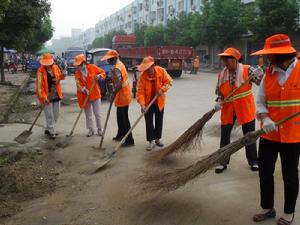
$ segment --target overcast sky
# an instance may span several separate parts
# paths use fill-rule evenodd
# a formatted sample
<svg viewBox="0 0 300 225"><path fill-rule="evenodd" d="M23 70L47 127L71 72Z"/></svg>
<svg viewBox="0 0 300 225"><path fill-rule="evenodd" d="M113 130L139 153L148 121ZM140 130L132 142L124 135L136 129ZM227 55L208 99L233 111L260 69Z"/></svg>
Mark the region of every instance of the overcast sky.
<svg viewBox="0 0 300 225"><path fill-rule="evenodd" d="M51 14L52 24L55 30L53 37L58 38L64 36L71 36L71 28L79 28L84 30L88 28L92 27L101 19L103 19L108 16L122 8L132 2L133 0L80 0L49 0L52 10Z"/></svg>

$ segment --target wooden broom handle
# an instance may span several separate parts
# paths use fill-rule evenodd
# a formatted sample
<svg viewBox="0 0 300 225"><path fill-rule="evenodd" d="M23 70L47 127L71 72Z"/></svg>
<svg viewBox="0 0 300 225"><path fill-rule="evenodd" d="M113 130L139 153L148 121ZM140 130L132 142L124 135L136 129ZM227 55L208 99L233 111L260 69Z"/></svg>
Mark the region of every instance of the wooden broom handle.
<svg viewBox="0 0 300 225"><path fill-rule="evenodd" d="M30 133L31 132L38 119L40 116L46 105L46 103L44 103L41 107L35 119L29 129Z"/></svg>
<svg viewBox="0 0 300 225"><path fill-rule="evenodd" d="M300 115L300 111L297 112L292 114L284 118L283 118L275 123L276 127L277 126L295 117L299 115Z"/></svg>
<svg viewBox="0 0 300 225"><path fill-rule="evenodd" d="M135 122L131 128L126 134L115 148L113 153L115 153L121 146L125 141L126 139L129 135L139 122L144 115L146 114L149 109L153 104L159 96L159 93L157 93L146 108L144 112L142 112L142 113Z"/></svg>
<svg viewBox="0 0 300 225"><path fill-rule="evenodd" d="M91 87L89 91L90 92L89 95L87 95L84 101L83 106L80 110L79 114L78 114L74 124L73 125L72 129L71 130L69 135L71 136L73 133L77 124L82 113L82 112L86 106L87 103L89 99L89 97L96 83L96 81L94 78L91 86Z"/></svg>

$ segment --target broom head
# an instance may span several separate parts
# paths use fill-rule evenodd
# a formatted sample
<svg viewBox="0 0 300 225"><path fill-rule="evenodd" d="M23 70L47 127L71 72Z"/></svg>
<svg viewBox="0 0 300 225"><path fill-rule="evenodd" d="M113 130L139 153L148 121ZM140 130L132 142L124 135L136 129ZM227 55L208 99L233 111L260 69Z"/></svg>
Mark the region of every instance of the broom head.
<svg viewBox="0 0 300 225"><path fill-rule="evenodd" d="M14 139L15 141L21 144L27 143L28 141L27 142L28 137L32 134L32 132L28 130L24 130L21 134Z"/></svg>

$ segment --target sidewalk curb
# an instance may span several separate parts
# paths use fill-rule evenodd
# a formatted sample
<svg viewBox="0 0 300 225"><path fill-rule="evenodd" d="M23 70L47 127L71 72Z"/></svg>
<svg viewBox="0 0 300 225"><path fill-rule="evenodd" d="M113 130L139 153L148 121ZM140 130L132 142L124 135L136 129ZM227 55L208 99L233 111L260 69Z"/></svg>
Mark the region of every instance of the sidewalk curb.
<svg viewBox="0 0 300 225"><path fill-rule="evenodd" d="M6 123L8 122L8 118L11 111L11 110L15 104L18 100L20 95L25 88L29 82L31 78L29 74L27 78L25 78L25 79L18 89L17 88L15 92L9 101L7 109L2 113L0 111L0 123Z"/></svg>

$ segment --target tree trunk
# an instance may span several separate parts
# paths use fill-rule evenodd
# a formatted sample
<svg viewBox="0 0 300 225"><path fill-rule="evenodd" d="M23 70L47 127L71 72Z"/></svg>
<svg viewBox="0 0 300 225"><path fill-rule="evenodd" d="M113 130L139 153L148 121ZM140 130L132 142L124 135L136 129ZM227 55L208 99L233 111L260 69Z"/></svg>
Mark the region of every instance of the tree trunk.
<svg viewBox="0 0 300 225"><path fill-rule="evenodd" d="M1 45L0 54L0 63L1 79L1 83L5 83L5 79L4 68L4 46Z"/></svg>

